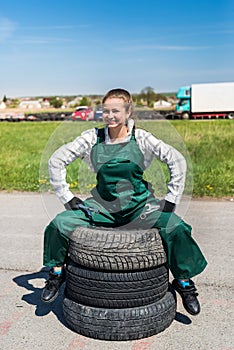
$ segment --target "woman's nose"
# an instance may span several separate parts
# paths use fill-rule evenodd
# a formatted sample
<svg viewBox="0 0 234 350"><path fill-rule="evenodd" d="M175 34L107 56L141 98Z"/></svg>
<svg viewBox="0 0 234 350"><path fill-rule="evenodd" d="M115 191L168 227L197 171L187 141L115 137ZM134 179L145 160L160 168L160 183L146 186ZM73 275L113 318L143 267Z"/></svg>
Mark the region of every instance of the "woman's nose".
<svg viewBox="0 0 234 350"><path fill-rule="evenodd" d="M114 117L114 114L111 110L109 113L109 117L112 117L110 118Z"/></svg>

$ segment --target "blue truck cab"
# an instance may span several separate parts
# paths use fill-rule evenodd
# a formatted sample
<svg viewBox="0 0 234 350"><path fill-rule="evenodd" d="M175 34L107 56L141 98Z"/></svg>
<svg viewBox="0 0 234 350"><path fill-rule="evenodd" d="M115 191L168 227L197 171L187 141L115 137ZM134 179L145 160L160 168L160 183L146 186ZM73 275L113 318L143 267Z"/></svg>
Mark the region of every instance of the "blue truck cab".
<svg viewBox="0 0 234 350"><path fill-rule="evenodd" d="M188 119L190 118L191 104L191 87L189 86L185 86L179 88L176 96L179 101L178 102L176 106L176 114L182 119Z"/></svg>

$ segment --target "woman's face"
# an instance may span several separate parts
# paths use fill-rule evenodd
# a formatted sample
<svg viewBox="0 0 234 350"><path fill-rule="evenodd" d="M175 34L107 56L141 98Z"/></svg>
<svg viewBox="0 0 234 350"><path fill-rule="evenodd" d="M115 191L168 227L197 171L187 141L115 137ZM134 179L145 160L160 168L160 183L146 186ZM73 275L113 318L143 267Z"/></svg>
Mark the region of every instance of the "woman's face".
<svg viewBox="0 0 234 350"><path fill-rule="evenodd" d="M130 114L127 110L127 105L122 98L116 98L112 97L114 98L107 98L103 106L103 120L106 125L110 128L113 128L121 125L125 125L127 120L128 119Z"/></svg>

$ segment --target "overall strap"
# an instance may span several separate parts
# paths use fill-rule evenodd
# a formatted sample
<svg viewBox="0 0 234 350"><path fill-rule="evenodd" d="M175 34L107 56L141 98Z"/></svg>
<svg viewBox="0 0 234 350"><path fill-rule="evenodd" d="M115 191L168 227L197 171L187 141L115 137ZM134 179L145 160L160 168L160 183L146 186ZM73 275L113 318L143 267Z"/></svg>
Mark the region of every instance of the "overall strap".
<svg viewBox="0 0 234 350"><path fill-rule="evenodd" d="M98 138L97 142L100 143L105 142L105 128L95 128L96 130L97 138Z"/></svg>
<svg viewBox="0 0 234 350"><path fill-rule="evenodd" d="M131 138L131 140L136 140L135 137L135 124L132 129Z"/></svg>
<svg viewBox="0 0 234 350"><path fill-rule="evenodd" d="M105 128L94 128L96 129L97 139L98 137L98 142L105 142ZM135 124L132 129L131 140L135 140Z"/></svg>

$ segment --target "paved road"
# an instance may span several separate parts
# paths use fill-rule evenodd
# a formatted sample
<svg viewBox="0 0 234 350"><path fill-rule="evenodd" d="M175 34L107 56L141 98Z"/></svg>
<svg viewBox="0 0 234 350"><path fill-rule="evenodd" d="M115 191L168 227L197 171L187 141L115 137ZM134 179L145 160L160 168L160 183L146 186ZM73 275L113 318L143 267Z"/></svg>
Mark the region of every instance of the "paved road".
<svg viewBox="0 0 234 350"><path fill-rule="evenodd" d="M234 307L234 276L232 268L234 263L234 202L229 200L218 201L194 200L181 206L178 213L193 226L193 235L200 245L209 263L205 271L194 279L198 286L202 308L201 314L195 318L186 313L179 299L176 319L168 329L158 335L140 340L135 341L111 342L90 339L75 333L68 328L64 320L61 307L62 295L54 303L48 306L40 302L40 295L47 273L42 267L43 230L53 216L63 208L54 195L42 196L40 194L0 193L0 206L1 210L0 225L0 257L0 296L1 300L0 317L0 350L48 350L52 349L59 350L166 350L174 349L181 350L234 350L234 329L233 325Z"/></svg>

